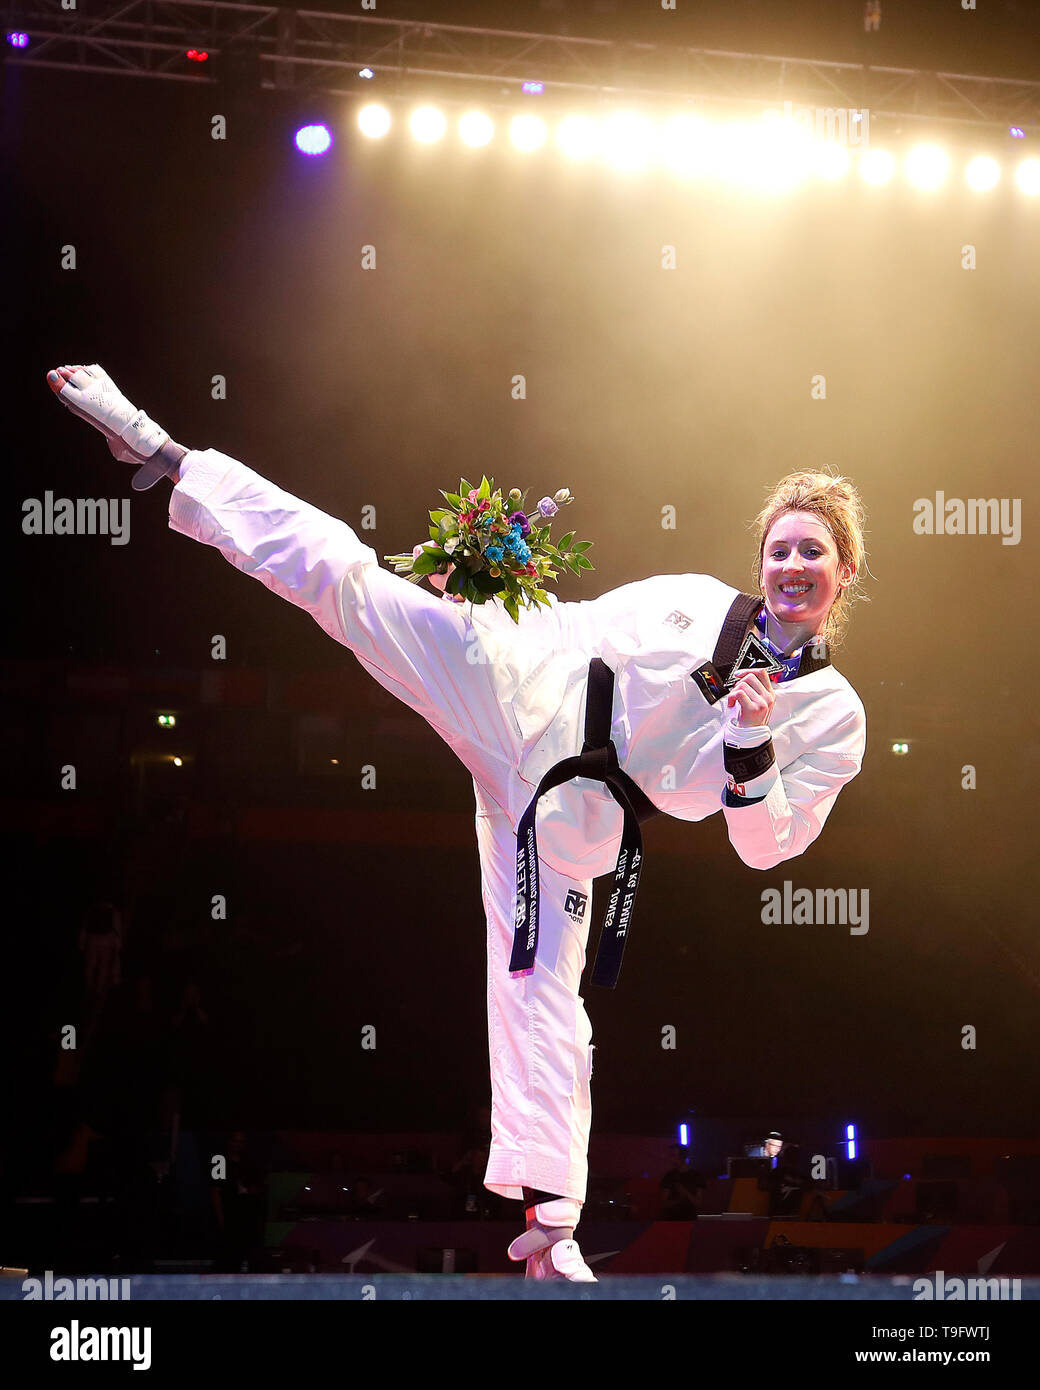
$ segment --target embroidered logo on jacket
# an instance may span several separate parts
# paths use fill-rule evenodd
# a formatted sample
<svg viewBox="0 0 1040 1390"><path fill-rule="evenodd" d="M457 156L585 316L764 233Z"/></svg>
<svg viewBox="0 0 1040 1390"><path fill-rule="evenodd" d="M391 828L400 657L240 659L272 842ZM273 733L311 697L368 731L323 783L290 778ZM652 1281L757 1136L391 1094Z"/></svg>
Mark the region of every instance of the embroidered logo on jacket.
<svg viewBox="0 0 1040 1390"><path fill-rule="evenodd" d="M584 917L589 895L577 890L569 890L566 897L564 908L565 913L576 923L580 922Z"/></svg>
<svg viewBox="0 0 1040 1390"><path fill-rule="evenodd" d="M671 623L681 630L685 631L691 625L691 620L688 616L677 610L673 610L664 621L668 623Z"/></svg>

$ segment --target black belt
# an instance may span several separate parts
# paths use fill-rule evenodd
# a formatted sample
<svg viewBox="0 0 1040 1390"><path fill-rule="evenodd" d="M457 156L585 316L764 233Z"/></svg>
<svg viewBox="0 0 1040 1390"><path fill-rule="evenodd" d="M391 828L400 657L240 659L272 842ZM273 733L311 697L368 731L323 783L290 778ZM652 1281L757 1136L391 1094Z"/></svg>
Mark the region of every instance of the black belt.
<svg viewBox="0 0 1040 1390"><path fill-rule="evenodd" d="M609 988L616 986L633 911L643 857L640 824L661 812L621 767L611 737L614 673L599 657L590 660L585 720L585 741L580 755L562 760L545 774L519 824L517 836L517 897L513 946L509 966L510 973L529 974L534 970L538 932L539 887L536 830L537 807L540 797L562 783L580 777L604 782L624 812L624 829L609 902L602 927L592 979L594 984Z"/></svg>

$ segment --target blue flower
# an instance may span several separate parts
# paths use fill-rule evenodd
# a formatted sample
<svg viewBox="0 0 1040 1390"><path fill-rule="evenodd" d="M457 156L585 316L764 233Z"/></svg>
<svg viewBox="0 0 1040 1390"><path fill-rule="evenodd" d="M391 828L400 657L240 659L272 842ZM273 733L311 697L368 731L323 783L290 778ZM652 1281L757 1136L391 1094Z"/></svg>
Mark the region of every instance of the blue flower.
<svg viewBox="0 0 1040 1390"><path fill-rule="evenodd" d="M496 564L501 563L503 556L503 547L497 544L486 546L483 553L486 558L490 559Z"/></svg>

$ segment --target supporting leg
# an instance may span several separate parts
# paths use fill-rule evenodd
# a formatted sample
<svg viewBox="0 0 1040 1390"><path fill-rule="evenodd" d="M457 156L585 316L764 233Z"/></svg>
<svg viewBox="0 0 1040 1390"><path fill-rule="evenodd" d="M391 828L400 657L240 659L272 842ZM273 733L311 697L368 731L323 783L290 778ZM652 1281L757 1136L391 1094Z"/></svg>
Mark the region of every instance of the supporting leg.
<svg viewBox="0 0 1040 1390"><path fill-rule="evenodd" d="M587 1187L587 1155L591 1121L592 1026L579 993L591 915L592 881L567 878L541 862L539 951L533 975L513 979L508 972L515 910L516 842L507 818L478 790L477 832L488 933L488 1021L492 1087L492 1140L484 1186L504 1196L523 1201L524 1187L584 1203Z"/></svg>

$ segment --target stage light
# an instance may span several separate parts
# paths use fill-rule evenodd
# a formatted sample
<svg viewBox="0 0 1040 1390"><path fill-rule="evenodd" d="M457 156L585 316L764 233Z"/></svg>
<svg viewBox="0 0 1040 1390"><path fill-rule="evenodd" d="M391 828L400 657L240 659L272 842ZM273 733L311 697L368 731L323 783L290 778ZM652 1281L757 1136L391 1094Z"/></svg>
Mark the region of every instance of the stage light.
<svg viewBox="0 0 1040 1390"><path fill-rule="evenodd" d="M899 755L904 755L909 753L909 744L904 741L897 741L892 744L892 753Z"/></svg>
<svg viewBox="0 0 1040 1390"><path fill-rule="evenodd" d="M179 767L183 765L182 759L180 757L174 756L171 760L174 766Z"/></svg>
<svg viewBox="0 0 1040 1390"><path fill-rule="evenodd" d="M813 153L813 167L820 177L830 180L838 179L847 173L850 163L850 158L847 148L835 141L824 141L815 147Z"/></svg>
<svg viewBox="0 0 1040 1390"><path fill-rule="evenodd" d="M1032 196L1040 192L1040 160L1034 159L1026 159L1020 164L1016 173L1016 180L1021 191Z"/></svg>
<svg viewBox="0 0 1040 1390"><path fill-rule="evenodd" d="M176 726L176 717L172 714L162 713L157 716L157 724L163 728L171 728Z"/></svg>
<svg viewBox="0 0 1040 1390"><path fill-rule="evenodd" d="M994 187L999 178L999 167L994 159L988 156L978 156L970 161L966 171L966 180L970 187L978 191L986 191Z"/></svg>
<svg viewBox="0 0 1040 1390"><path fill-rule="evenodd" d="M681 1122L678 1127L679 1133L679 1144L684 1148L689 1146L689 1127L687 1122Z"/></svg>
<svg viewBox="0 0 1040 1390"><path fill-rule="evenodd" d="M539 95L544 94L545 84L539 81L526 81L522 83L521 91L525 94Z"/></svg>
<svg viewBox="0 0 1040 1390"><path fill-rule="evenodd" d="M587 117L576 115L565 117L557 128L556 137L557 145L563 154L569 158L576 159L589 158L598 152L600 141L600 133L596 122Z"/></svg>
<svg viewBox="0 0 1040 1390"><path fill-rule="evenodd" d="M22 31L8 31L6 37L8 44L14 47L21 48L27 47L29 43L29 35Z"/></svg>
<svg viewBox="0 0 1040 1390"><path fill-rule="evenodd" d="M889 181L894 173L895 163L894 157L887 151L879 149L873 149L864 153L859 162L859 171L864 180L873 185L878 186Z"/></svg>
<svg viewBox="0 0 1040 1390"><path fill-rule="evenodd" d="M847 1146L848 1150L847 1156L850 1161L857 1159L857 1134L856 1125L849 1123L846 1127Z"/></svg>
<svg viewBox="0 0 1040 1390"><path fill-rule="evenodd" d="M328 151L332 143L332 137L327 127L320 124L303 126L296 132L295 143L300 152L310 157L322 155Z"/></svg>
<svg viewBox="0 0 1040 1390"><path fill-rule="evenodd" d="M746 127L735 123L728 123L719 127L716 133L716 173L727 182L747 182L752 176L752 161L749 147L753 132ZM753 131L757 133L758 126Z"/></svg>
<svg viewBox="0 0 1040 1390"><path fill-rule="evenodd" d="M512 118L509 129L509 135L514 147L525 152L533 151L544 144L547 134L545 123L539 117L528 115L522 115Z"/></svg>
<svg viewBox="0 0 1040 1390"><path fill-rule="evenodd" d="M945 153L937 147L924 145L913 149L906 158L905 171L909 180L914 186L923 191L931 191L939 187L944 181L949 165L949 160Z"/></svg>
<svg viewBox="0 0 1040 1390"><path fill-rule="evenodd" d="M778 119L750 124L739 123L725 126L720 132L720 170L727 179L763 193L789 189L809 172L812 159L812 137L800 127Z"/></svg>
<svg viewBox="0 0 1040 1390"><path fill-rule="evenodd" d="M649 119L636 113L626 112L617 112L608 117L604 123L602 135L602 148L607 161L617 169L630 171L644 167L650 157L653 128Z"/></svg>
<svg viewBox="0 0 1040 1390"><path fill-rule="evenodd" d="M199 62L203 62L207 61L209 56L207 51L193 48L187 50L185 55L188 60Z"/></svg>
<svg viewBox="0 0 1040 1390"><path fill-rule="evenodd" d="M658 149L661 161L679 175L692 177L706 175L714 170L717 153L717 141L711 125L702 117L686 114L679 114L667 120L659 132Z"/></svg>
<svg viewBox="0 0 1040 1390"><path fill-rule="evenodd" d="M467 146L474 147L486 146L492 139L494 131L494 124L487 115L478 111L472 111L464 114L458 122L458 129L460 137Z"/></svg>
<svg viewBox="0 0 1040 1390"><path fill-rule="evenodd" d="M374 78L375 74L370 68L366 67L359 71L358 76L363 79L370 80Z"/></svg>
<svg viewBox="0 0 1040 1390"><path fill-rule="evenodd" d="M364 135L370 138L379 138L386 134L391 125L391 118L389 110L380 104L368 104L359 111L357 119L359 128Z"/></svg>
<svg viewBox="0 0 1040 1390"><path fill-rule="evenodd" d="M1025 133L1023 129L1018 127L1011 127L1009 130L1009 135L1013 138L1025 138Z"/></svg>
<svg viewBox="0 0 1040 1390"><path fill-rule="evenodd" d="M801 124L773 117L765 120L758 127L758 140L749 129L747 143L748 171L753 183L763 189L787 189L804 179L813 171L819 158L819 147L812 133Z"/></svg>
<svg viewBox="0 0 1040 1390"><path fill-rule="evenodd" d="M446 127L446 120L443 114L436 108L429 106L423 106L414 111L410 119L410 128L414 137L424 143L433 143L442 137Z"/></svg>

